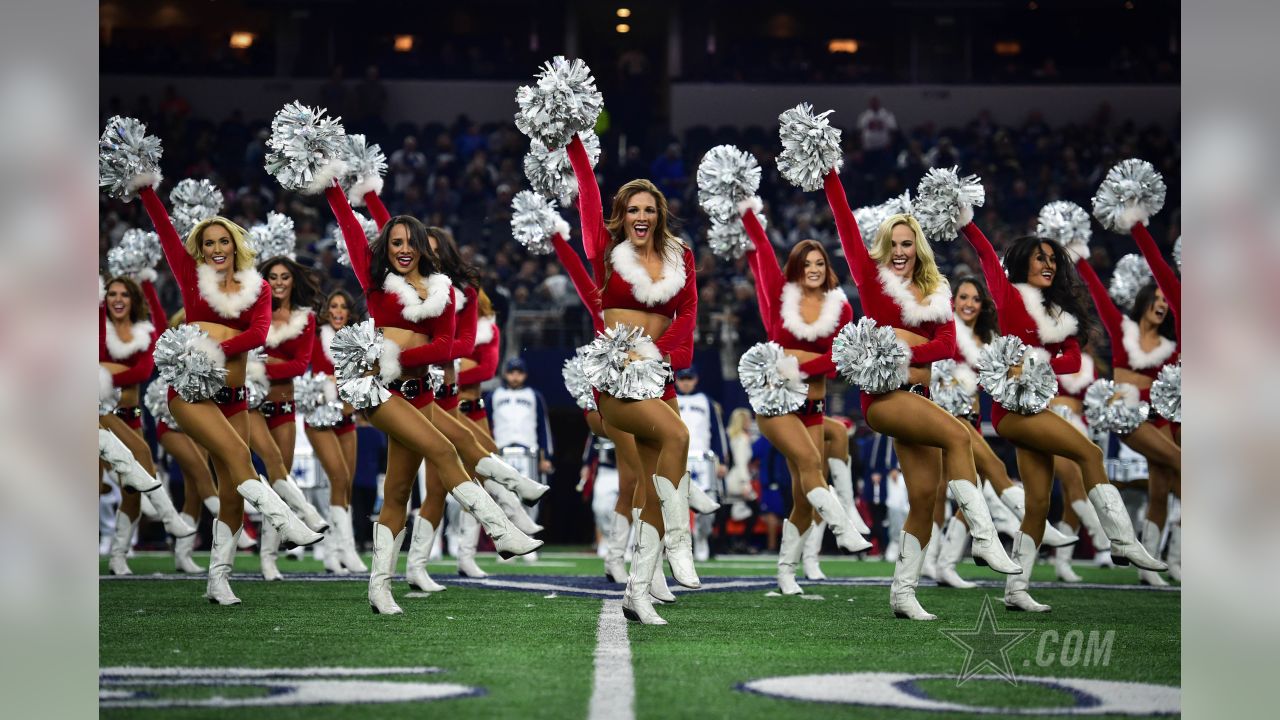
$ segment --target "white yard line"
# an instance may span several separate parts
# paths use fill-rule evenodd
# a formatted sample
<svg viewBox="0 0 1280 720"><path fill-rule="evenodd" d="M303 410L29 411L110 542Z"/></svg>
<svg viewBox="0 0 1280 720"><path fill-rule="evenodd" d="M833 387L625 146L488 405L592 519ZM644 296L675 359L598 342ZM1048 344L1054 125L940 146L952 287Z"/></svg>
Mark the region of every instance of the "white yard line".
<svg viewBox="0 0 1280 720"><path fill-rule="evenodd" d="M621 609L621 600L604 600L598 622L597 644L594 655L595 661L593 688L589 706L588 720L632 720L634 716L634 697L635 691L627 624Z"/></svg>

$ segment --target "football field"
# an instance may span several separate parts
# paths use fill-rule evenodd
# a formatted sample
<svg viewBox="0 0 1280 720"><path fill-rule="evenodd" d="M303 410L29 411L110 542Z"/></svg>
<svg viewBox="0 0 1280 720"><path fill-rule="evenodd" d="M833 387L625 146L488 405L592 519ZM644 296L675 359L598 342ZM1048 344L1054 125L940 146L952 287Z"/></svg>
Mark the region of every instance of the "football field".
<svg viewBox="0 0 1280 720"><path fill-rule="evenodd" d="M918 597L937 622L896 620L888 608L889 563L825 556L826 582L801 581L805 596L777 596L772 556L731 557L698 564L703 590L674 589L679 602L656 607L670 625L650 627L625 622L618 607L623 587L604 581L600 559L565 548L541 555L536 565L480 556L487 580L458 579L451 560L431 563L431 573L450 589L431 595L414 592L398 577L391 588L405 615L374 616L365 599L367 576L327 577L316 560L280 560L285 582L259 581L256 555L238 555L232 585L243 605L223 608L202 600L205 578L174 575L171 556L144 554L130 560L135 576L111 579L102 562L100 584L100 702L104 718L486 718L829 718L938 718L941 714L1121 717L1180 712L1181 592L1138 587L1134 570L1077 565L1084 586L1054 585L1051 567L1036 566L1033 595L1054 608L1047 616L1007 612L1000 601L1002 580L968 561L959 568L965 578L987 582L975 590L942 589L923 579Z"/></svg>

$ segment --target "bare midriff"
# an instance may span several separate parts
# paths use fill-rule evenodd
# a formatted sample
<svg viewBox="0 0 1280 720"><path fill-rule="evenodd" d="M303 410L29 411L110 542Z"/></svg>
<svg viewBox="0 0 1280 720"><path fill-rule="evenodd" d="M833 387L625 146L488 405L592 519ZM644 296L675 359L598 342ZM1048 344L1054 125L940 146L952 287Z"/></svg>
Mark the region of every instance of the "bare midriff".
<svg viewBox="0 0 1280 720"><path fill-rule="evenodd" d="M605 327L610 328L618 324L637 327L641 328L651 340L656 340L666 331L672 322L672 318L660 314L628 309L606 309L603 314Z"/></svg>
<svg viewBox="0 0 1280 720"><path fill-rule="evenodd" d="M121 407L129 407L138 405L139 401L139 385L135 384L130 386L120 388L121 392L121 396L117 406ZM100 365L113 375L120 372L128 369L128 366L119 363L109 362L100 362Z"/></svg>
<svg viewBox="0 0 1280 720"><path fill-rule="evenodd" d="M805 378L805 382L808 386L807 399L812 400L824 400L826 395L825 384L826 379L824 375L816 375ZM796 357L800 365L816 358L821 357L820 353L798 349L784 348L785 355Z"/></svg>
<svg viewBox="0 0 1280 720"><path fill-rule="evenodd" d="M406 329L385 327L381 329L385 338L393 342L401 348L401 353L430 343L431 338L425 334L417 333ZM428 365L422 365L414 367L408 367L402 366L401 378L417 378L425 376L428 372Z"/></svg>
<svg viewBox="0 0 1280 720"><path fill-rule="evenodd" d="M1145 375L1127 368L1116 368L1114 371L1114 380L1118 383L1127 383L1135 386L1140 390L1149 390L1153 383L1153 379Z"/></svg>
<svg viewBox="0 0 1280 720"><path fill-rule="evenodd" d="M247 352L226 357L226 365L227 373L225 384L232 387L243 386L245 382L247 359ZM192 323L208 334L215 343L222 343L240 334L240 330L210 321L200 321Z"/></svg>

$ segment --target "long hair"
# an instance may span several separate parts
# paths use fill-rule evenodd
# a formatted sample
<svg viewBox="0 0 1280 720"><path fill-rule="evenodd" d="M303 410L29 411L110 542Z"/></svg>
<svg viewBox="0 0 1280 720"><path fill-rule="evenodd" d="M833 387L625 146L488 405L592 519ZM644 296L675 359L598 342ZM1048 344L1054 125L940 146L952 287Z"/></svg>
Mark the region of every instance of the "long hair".
<svg viewBox="0 0 1280 720"><path fill-rule="evenodd" d="M973 276L966 276L952 282L953 294L953 299L958 296L960 287L965 284L973 285L982 307L975 321L974 333L976 337L984 343L989 343L1000 335L998 315L992 298L984 280ZM957 317L957 322L961 322Z"/></svg>
<svg viewBox="0 0 1280 720"><path fill-rule="evenodd" d="M442 271L447 275L458 285L468 285L474 288L478 288L480 284L480 271L472 265L465 262L462 258L453 236L447 229L431 226L426 228L427 235L436 239L437 245L436 254Z"/></svg>
<svg viewBox="0 0 1280 720"><path fill-rule="evenodd" d="M295 309L316 309L316 304L321 292L318 282L313 272L286 256L277 256L262 263L259 267L260 274L266 279L273 266L282 265L289 271L293 278L293 282L290 297L290 306ZM276 309L277 301L273 298L273 309Z"/></svg>
<svg viewBox="0 0 1280 720"><path fill-rule="evenodd" d="M406 215L400 215L393 218L383 227L378 236L370 245L371 265L370 273L372 281L377 287L381 287L387 276L394 272L387 255L391 232L397 225L404 225L409 233L409 245L419 253L418 271L425 277L440 271L440 264L436 254L430 249L426 226L416 218Z"/></svg>
<svg viewBox="0 0 1280 720"><path fill-rule="evenodd" d="M664 260L670 253L682 253L686 245L671 231L672 220L665 195L648 179L635 179L624 184L614 196L610 216L605 224L611 238L604 255L606 270L605 285L612 273L612 265L611 256L613 248L621 242L626 242L625 223L626 211L632 197L643 192L651 194L655 199L657 218L655 225L651 230L655 245L655 249Z"/></svg>
<svg viewBox="0 0 1280 720"><path fill-rule="evenodd" d="M1034 236L1024 236L1014 241L1005 254L1003 260L1009 280L1015 284L1028 282L1030 261L1043 245L1049 246L1053 254L1056 272L1050 286L1042 290L1046 306L1053 306L1076 317L1079 322L1077 336L1082 347L1087 344L1094 329L1087 292L1069 256L1060 244L1052 240Z"/></svg>
<svg viewBox="0 0 1280 720"><path fill-rule="evenodd" d="M150 310L138 283L131 278L124 276L115 276L106 282L105 287L108 293L112 285L117 284L123 285L130 298L130 307L128 315L129 322L135 324L142 321L150 319Z"/></svg>
<svg viewBox="0 0 1280 720"><path fill-rule="evenodd" d="M803 276L806 259L810 252L815 251L820 252L826 264L826 275L822 287L822 291L829 291L839 286L839 281L832 267L830 259L824 247L817 240L807 239L801 241L794 246L790 253L783 269L784 278L789 282L799 282Z"/></svg>
<svg viewBox="0 0 1280 720"><path fill-rule="evenodd" d="M869 252L871 258L881 265L887 265L892 255L892 234L895 227L905 225L911 230L915 238L916 261L911 280L921 291L924 296L930 295L942 284L942 276L938 269L933 251L918 222L914 217L904 214L894 214L884 220L878 230Z"/></svg>
<svg viewBox="0 0 1280 720"><path fill-rule="evenodd" d="M1140 323L1142 318L1155 302L1158 288L1154 281L1150 281L1143 286L1137 294L1128 316L1134 323ZM1176 340L1173 315L1170 310L1158 327L1157 332L1166 339Z"/></svg>
<svg viewBox="0 0 1280 720"><path fill-rule="evenodd" d="M198 263L205 263L201 249L201 242L206 229L214 225L219 225L226 229L232 238L235 249L233 259L233 271L238 271L254 267L256 253L247 241L247 231L233 221L221 216L214 216L201 221L196 224L186 239L184 246L191 257Z"/></svg>
<svg viewBox="0 0 1280 720"><path fill-rule="evenodd" d="M730 438L748 434L751 417L750 412L745 408L740 407L732 411L729 420L727 424L726 433Z"/></svg>
<svg viewBox="0 0 1280 720"><path fill-rule="evenodd" d="M341 297L346 303L348 310L348 316L347 325L351 325L359 322L363 319L363 315L352 294L344 289L339 288L330 292L325 299L324 305L319 312L319 318L322 323L327 323L330 321L329 312L329 305L335 297Z"/></svg>
<svg viewBox="0 0 1280 720"><path fill-rule="evenodd" d="M478 292L477 302L479 303L477 308L478 316L482 318L487 317L494 317L496 313L491 299L482 288Z"/></svg>

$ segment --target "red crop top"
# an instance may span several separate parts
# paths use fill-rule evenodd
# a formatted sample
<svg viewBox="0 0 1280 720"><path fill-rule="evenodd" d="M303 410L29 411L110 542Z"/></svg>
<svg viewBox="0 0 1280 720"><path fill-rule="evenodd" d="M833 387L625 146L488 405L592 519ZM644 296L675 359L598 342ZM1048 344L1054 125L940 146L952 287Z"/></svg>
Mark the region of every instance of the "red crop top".
<svg viewBox="0 0 1280 720"><path fill-rule="evenodd" d="M280 325L273 324L269 328L265 346L268 358L277 358L280 362L265 362L266 375L270 381L284 381L300 376L305 373L312 357L316 331L315 314L309 309L300 309L292 311L289 321Z"/></svg>
<svg viewBox="0 0 1280 720"><path fill-rule="evenodd" d="M500 356L500 332L494 317L478 318L475 343L473 350L467 357L477 364L473 367L459 372L457 382L461 385L472 385L481 383L493 377L497 372Z"/></svg>
<svg viewBox="0 0 1280 720"><path fill-rule="evenodd" d="M153 188L147 187L138 191L144 206L158 233L162 248L179 287L186 314L185 323L212 322L241 331L219 345L228 358L264 345L271 318L271 293L266 282L253 267L235 272L235 277L240 283L240 290L231 294L221 292L216 270L206 264L196 262L187 251L173 226L165 207Z"/></svg>
<svg viewBox="0 0 1280 720"><path fill-rule="evenodd" d="M131 341L125 342L120 338L113 323L108 319L105 306L100 305L99 361L121 364L128 367L113 374L113 386L122 388L136 385L148 379L154 370L153 350L157 339L167 326L167 318L153 283L144 280L141 285L150 313L151 320L134 323L131 330Z"/></svg>
<svg viewBox="0 0 1280 720"><path fill-rule="evenodd" d="M468 285L465 289L454 288L455 314L455 333L450 359L458 359L469 356L474 350L477 341L478 303L476 299L478 295L477 289Z"/></svg>
<svg viewBox="0 0 1280 720"><path fill-rule="evenodd" d="M1175 335L1180 346L1181 284L1178 275L1168 263L1158 248L1154 239L1142 224L1135 224L1131 229L1131 233L1138 245L1152 272L1158 287L1164 295L1174 317L1175 325Z"/></svg>

